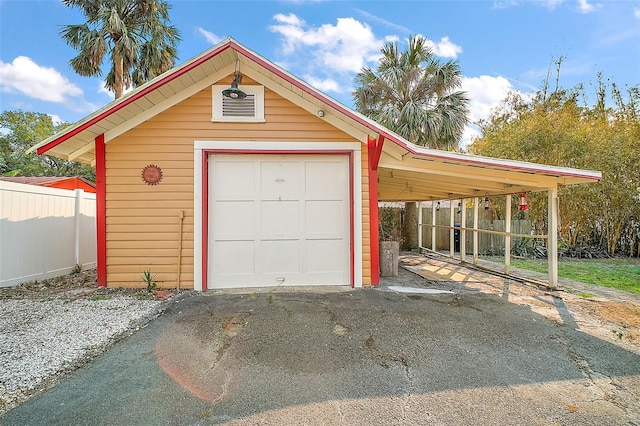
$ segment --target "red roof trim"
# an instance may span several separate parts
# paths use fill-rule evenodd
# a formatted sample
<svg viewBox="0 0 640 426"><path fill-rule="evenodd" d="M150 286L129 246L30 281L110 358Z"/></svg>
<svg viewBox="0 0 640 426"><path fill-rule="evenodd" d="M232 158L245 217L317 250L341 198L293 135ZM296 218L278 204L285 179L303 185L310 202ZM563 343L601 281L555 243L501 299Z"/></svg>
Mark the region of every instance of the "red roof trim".
<svg viewBox="0 0 640 426"><path fill-rule="evenodd" d="M428 158L445 159L450 159L464 163L475 164L503 169L535 173L544 173L554 175L592 179L600 182L601 178L576 173L554 172L549 170L502 164L463 158L452 158L446 155L441 155L419 152L380 125L369 121L352 110L335 101L304 83L293 78L287 73L279 69L272 64L230 38L229 41L174 72L142 89L123 101L112 106L90 120L37 149L37 154L42 154L83 131L107 117L169 82L179 77L226 50L232 48L294 86L367 128L372 130L414 155Z"/></svg>
<svg viewBox="0 0 640 426"><path fill-rule="evenodd" d="M179 77L197 67L222 52L231 47L231 42L218 47L207 54L180 69L153 83L119 103L114 105L95 117L76 128L43 146L38 148L36 152L40 155L71 138L107 117L123 108L167 83Z"/></svg>
<svg viewBox="0 0 640 426"><path fill-rule="evenodd" d="M525 172L538 173L544 173L548 174L592 179L600 181L600 178L575 173L553 172L549 170L491 163L488 161L481 161L472 159L460 158L453 159L446 155L429 154L416 151L408 144L389 133L384 131L384 127L380 125L374 125L352 110L336 102L319 92L313 90L307 85L291 78L288 74L282 71L245 48L232 41L231 44L233 48L275 74L279 77L292 84L299 89L332 107L355 121L372 130L414 155L430 158L445 159L449 159L465 163L482 165L510 170L520 170Z"/></svg>
<svg viewBox="0 0 640 426"><path fill-rule="evenodd" d="M516 170L528 173L547 174L545 175L557 176L574 177L588 179L592 179L597 181L601 181L601 177L577 173L558 171L560 170L555 171L543 168L528 167L520 166L513 164L510 165L490 162L491 158L486 161L482 161L471 158L457 158L444 155L439 155L435 153L427 153L417 152L407 147L406 148L411 154L423 157L443 160L447 160L464 163L479 165L487 167L498 168L510 170ZM557 166L548 166L552 168Z"/></svg>

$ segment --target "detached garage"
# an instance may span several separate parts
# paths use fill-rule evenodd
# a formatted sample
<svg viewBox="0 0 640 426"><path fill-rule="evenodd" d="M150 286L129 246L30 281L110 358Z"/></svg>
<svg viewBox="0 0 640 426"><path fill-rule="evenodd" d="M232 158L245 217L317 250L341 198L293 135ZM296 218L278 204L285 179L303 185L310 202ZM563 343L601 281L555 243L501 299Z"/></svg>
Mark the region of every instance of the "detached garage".
<svg viewBox="0 0 640 426"><path fill-rule="evenodd" d="M445 152L418 147L342 105L231 38L162 75L32 148L39 152L96 166L98 285L142 287L141 272L155 273L159 286L204 290L216 288L292 285L341 285L357 287L379 284L378 201L421 201L501 195L527 191L549 191L550 207L557 196L557 185L584 183L600 180L600 173Z"/></svg>

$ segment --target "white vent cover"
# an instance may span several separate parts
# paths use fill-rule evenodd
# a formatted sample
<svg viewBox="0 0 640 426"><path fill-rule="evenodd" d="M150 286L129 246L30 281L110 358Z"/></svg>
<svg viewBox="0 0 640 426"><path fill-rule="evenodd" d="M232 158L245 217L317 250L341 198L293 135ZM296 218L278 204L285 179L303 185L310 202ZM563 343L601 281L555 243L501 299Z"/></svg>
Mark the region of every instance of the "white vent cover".
<svg viewBox="0 0 640 426"><path fill-rule="evenodd" d="M249 93L245 98L241 99L237 98L236 99L232 98L222 97L222 117L255 117L255 95Z"/></svg>
<svg viewBox="0 0 640 426"><path fill-rule="evenodd" d="M241 85L238 87L248 95L244 99L239 99L227 98L222 95L222 91L229 87L221 85L213 85L212 90L213 107L212 116L212 121L231 121L254 122L264 122L264 86L251 86Z"/></svg>

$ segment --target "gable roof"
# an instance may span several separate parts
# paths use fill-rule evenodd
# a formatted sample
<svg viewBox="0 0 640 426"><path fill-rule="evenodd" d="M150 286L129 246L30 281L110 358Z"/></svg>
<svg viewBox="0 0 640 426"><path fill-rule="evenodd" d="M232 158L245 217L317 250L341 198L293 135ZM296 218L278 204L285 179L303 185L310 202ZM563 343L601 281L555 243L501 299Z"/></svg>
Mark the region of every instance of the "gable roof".
<svg viewBox="0 0 640 426"><path fill-rule="evenodd" d="M380 182L380 200L426 200L490 195L516 192L522 190L539 190L554 187L558 184L575 184L601 180L600 172L573 169L435 150L417 146L370 119L352 110L232 39L228 38L222 42L188 61L166 72L53 136L32 147L29 151L87 163L95 163L94 139L103 133L106 143L154 116L233 73L237 62L243 74L315 115L319 109L324 111L324 120L365 144L370 138L384 141L380 158L381 177ZM435 165L462 169L454 174L468 175L455 191L437 189L443 184L431 185L427 182L432 178L450 179L452 175L445 170L438 171ZM385 170L400 170L404 173L384 173ZM486 177L495 175L500 184ZM535 179L526 179L532 175Z"/></svg>

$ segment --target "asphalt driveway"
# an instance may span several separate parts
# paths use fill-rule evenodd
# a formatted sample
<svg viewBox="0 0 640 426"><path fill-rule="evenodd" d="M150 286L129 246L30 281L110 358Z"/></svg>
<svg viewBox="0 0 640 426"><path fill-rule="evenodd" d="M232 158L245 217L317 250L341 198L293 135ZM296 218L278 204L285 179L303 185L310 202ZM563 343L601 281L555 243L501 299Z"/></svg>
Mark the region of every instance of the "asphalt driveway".
<svg viewBox="0 0 640 426"><path fill-rule="evenodd" d="M422 424L445 425L477 424L490 425L640 425L640 357L632 351L578 330L559 298L553 303L565 320L552 321L519 304L462 285L450 294L402 294L381 289L349 291L194 295L168 307L162 316L53 388L0 417L2 425L138 425L261 424Z"/></svg>

